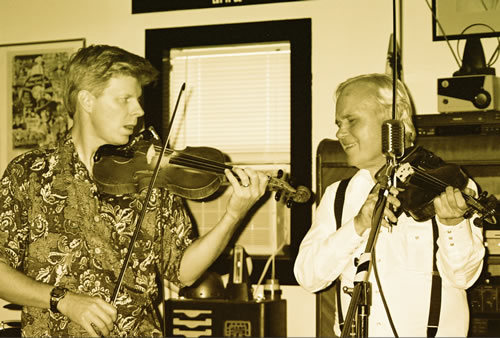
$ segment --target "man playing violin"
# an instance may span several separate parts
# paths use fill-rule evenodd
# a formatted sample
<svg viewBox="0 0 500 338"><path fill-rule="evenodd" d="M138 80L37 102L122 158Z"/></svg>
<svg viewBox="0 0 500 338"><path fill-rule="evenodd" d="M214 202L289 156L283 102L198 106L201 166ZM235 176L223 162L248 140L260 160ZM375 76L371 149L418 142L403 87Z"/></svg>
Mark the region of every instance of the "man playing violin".
<svg viewBox="0 0 500 338"><path fill-rule="evenodd" d="M27 152L12 160L5 171L0 188L0 297L10 302L22 305L22 335L27 336L161 336L160 319L155 316L154 301L159 293L155 277L159 270L167 280L181 287L193 284L222 252L244 216L251 207L265 192L268 177L249 169L236 168L225 173L233 191L225 213L211 231L196 240L193 235L192 225L181 198L162 188L154 188L115 303L111 299L146 193L142 191L115 196L100 192L92 178L93 154L104 144L121 145L128 142L143 112L140 102L143 87L156 79L158 73L147 60L117 47L102 45L93 45L80 49L71 59L65 72L64 99L74 126L60 143Z"/></svg>
<svg viewBox="0 0 500 338"><path fill-rule="evenodd" d="M373 267L368 273L372 296L368 322L368 337L387 337L397 335L407 337L422 337L430 335L427 330L430 307L430 299L434 258L442 281L442 290L437 336L464 337L468 333L469 313L465 290L474 283L481 273L484 253L482 230L463 216L468 207L460 189L449 186L432 200L436 214L434 227L438 233L437 250L434 257L433 220L418 222L405 213L399 214L394 211L401 205L399 189L391 185L381 220L380 230L373 252L373 264L378 272L381 288L376 282ZM327 188L317 209L315 220L301 244L294 268L295 275L300 285L308 291L315 292L325 289L340 277L342 287L352 288L356 279L358 259L366 246L380 186L376 179L376 173L388 163L382 151L382 123L392 117L392 78L384 74L370 74L354 77L340 84L336 92L336 123L339 128L336 135L346 154L349 165L360 168L347 184L338 231L334 208L334 202L340 182L335 182ZM415 138L415 129L412 123L413 106L405 85L398 80L396 94L396 119L401 121L405 128L405 145L410 148ZM341 291L342 318L346 317L351 298L347 293ZM478 189L470 178L464 191L471 195ZM385 298L395 331L392 328L382 300L382 294ZM336 315L334 332L340 335L339 320Z"/></svg>

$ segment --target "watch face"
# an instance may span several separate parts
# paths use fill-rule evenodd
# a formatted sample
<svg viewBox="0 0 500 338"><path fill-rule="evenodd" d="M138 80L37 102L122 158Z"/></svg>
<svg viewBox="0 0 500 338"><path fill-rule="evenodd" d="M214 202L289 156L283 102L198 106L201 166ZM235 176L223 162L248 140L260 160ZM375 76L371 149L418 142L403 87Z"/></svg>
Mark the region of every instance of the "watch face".
<svg viewBox="0 0 500 338"><path fill-rule="evenodd" d="M57 287L53 289L51 293L53 298L59 298L64 297L65 293L66 295L67 290L63 288Z"/></svg>
<svg viewBox="0 0 500 338"><path fill-rule="evenodd" d="M50 296L51 294L50 303L50 310L55 313L59 313L59 311L57 308L57 306L60 300L65 296L68 291L66 288L58 287L56 287L51 290Z"/></svg>

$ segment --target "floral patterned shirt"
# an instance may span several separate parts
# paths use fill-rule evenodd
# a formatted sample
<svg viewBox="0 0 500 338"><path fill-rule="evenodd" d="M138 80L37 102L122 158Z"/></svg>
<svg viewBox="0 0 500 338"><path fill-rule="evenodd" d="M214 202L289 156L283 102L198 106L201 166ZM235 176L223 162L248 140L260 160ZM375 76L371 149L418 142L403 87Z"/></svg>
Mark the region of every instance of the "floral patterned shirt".
<svg viewBox="0 0 500 338"><path fill-rule="evenodd" d="M66 287L72 292L100 297L110 302L146 193L134 193L115 196L100 192L83 163L79 159L69 132L65 139L57 146L36 149L19 156L8 165L0 185L0 260L23 272L28 276L40 282ZM118 311L118 316L111 336L150 336L161 335L160 324L154 310L154 301L158 296L158 286L156 282L156 271L163 271L164 277L175 284L182 286L178 277L180 261L185 250L192 240L192 225L183 204L183 200L163 189L154 189L115 304ZM32 307L24 307L22 313L22 335L27 336L83 336L88 335L84 329L60 313L54 313L47 309Z"/></svg>

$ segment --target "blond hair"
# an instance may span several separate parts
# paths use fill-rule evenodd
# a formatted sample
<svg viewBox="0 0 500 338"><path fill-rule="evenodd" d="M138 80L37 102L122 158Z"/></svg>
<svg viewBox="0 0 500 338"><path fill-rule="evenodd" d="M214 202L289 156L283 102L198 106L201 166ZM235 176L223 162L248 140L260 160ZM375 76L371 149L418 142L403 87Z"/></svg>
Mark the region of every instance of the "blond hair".
<svg viewBox="0 0 500 338"><path fill-rule="evenodd" d="M66 68L64 86L64 102L71 118L76 110L76 105L78 92L83 89L88 90L97 96L101 94L111 77L121 75L131 76L137 79L142 87L156 80L158 72L146 59L115 46L101 45L92 45L87 47L82 48L72 56Z"/></svg>

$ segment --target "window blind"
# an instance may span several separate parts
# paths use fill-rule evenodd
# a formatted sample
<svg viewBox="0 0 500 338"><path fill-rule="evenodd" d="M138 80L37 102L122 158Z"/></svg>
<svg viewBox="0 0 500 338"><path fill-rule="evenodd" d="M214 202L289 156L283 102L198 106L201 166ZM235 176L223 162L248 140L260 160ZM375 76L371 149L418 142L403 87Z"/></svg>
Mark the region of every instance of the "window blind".
<svg viewBox="0 0 500 338"><path fill-rule="evenodd" d="M232 163L290 163L290 42L267 43L174 49L170 51L169 65L170 71L170 97L175 98L182 84L186 82L186 89L179 106L169 139L171 147L182 150L185 146L209 146L217 148L230 156ZM171 101L170 112L174 110L175 100Z"/></svg>
<svg viewBox="0 0 500 338"><path fill-rule="evenodd" d="M240 165L244 164L274 176L279 168L289 173L290 164L290 42L263 43L171 49L167 65L169 74L170 113L174 110L177 96L182 84L186 82L186 88L179 105L169 138L170 148L182 150L187 146L207 146L217 148L229 156L233 164ZM290 210L268 195L260 208L252 215L238 239L237 244L243 245L250 255L271 255L282 244L290 244ZM187 201L192 213L201 236L212 228L224 212L229 196L227 190L216 199L205 201Z"/></svg>

